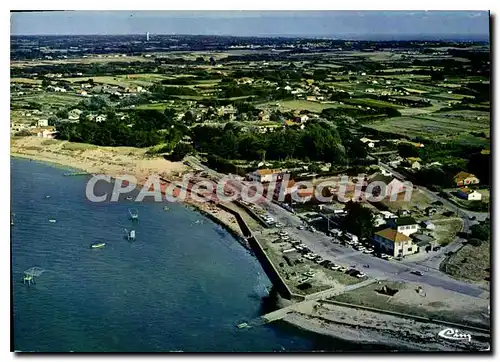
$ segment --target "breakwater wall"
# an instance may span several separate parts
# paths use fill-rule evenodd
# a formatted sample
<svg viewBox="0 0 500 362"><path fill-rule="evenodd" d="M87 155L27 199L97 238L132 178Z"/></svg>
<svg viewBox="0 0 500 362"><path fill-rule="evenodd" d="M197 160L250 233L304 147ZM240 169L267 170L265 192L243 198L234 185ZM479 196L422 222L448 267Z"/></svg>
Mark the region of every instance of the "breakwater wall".
<svg viewBox="0 0 500 362"><path fill-rule="evenodd" d="M263 247L243 218L239 212L223 204L217 204L217 206L233 215L236 219L249 245L262 266L267 275L282 298L296 301L305 299L302 295L295 294L290 290L285 281L278 272L276 267L267 255L267 254Z"/></svg>

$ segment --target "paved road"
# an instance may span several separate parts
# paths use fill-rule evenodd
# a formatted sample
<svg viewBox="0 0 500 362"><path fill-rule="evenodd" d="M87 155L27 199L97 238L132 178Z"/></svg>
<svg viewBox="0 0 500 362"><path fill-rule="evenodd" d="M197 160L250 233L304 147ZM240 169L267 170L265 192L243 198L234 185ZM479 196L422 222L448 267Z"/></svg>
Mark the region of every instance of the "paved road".
<svg viewBox="0 0 500 362"><path fill-rule="evenodd" d="M490 215L486 212L476 212L464 209L459 207L445 198L438 196L437 194L422 186L417 186L417 188L426 194L431 200L436 201L441 201L445 207L449 208L452 211L456 212L458 216L468 220L467 221L464 226L464 231L467 231L470 225L469 220L470 217L475 217L479 220L483 220ZM393 175L402 180L406 180L406 177L392 168L388 165L380 162L378 164L380 168L392 173Z"/></svg>
<svg viewBox="0 0 500 362"><path fill-rule="evenodd" d="M331 238L320 232L313 233L306 230L298 230L297 226L302 225L303 221L298 216L267 200L263 199L259 205L263 208L279 222L285 225L285 229L291 237L303 241L311 250L325 259L344 266L354 266L372 278L399 281L419 282L423 285L430 285L472 296L478 296L486 291L477 286L459 281L453 279L436 269L425 265L425 263L404 263L393 261L388 261L333 243ZM219 178L225 175L216 172L201 164L197 159L191 157L187 160L199 169ZM244 183L235 180L232 185L239 190L244 187ZM397 177L404 177L391 169L386 168ZM417 270L425 275L420 276L410 273ZM466 216L466 225L467 231L469 226L469 220ZM430 255L429 260L433 257L438 257L443 254ZM433 194L436 199L441 199L437 195ZM369 268L362 267L369 264Z"/></svg>

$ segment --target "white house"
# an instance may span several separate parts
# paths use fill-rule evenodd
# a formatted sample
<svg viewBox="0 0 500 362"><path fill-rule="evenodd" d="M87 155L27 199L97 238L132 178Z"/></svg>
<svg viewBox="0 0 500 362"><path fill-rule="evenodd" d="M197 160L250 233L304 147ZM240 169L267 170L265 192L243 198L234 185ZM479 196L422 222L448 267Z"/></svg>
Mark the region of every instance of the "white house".
<svg viewBox="0 0 500 362"><path fill-rule="evenodd" d="M406 216L405 217L401 217L394 219L390 219L388 220L388 224L399 233L403 234L407 236L408 236L418 231L418 224L416 220L412 217Z"/></svg>
<svg viewBox="0 0 500 362"><path fill-rule="evenodd" d="M457 193L458 196L463 199L473 201L480 201L482 198L482 194L474 190L472 190L466 187L462 188L460 188Z"/></svg>
<svg viewBox="0 0 500 362"><path fill-rule="evenodd" d="M399 257L409 255L414 253L418 251L418 246L413 244L412 240L405 234L399 232L393 229L388 228L374 233L373 242L378 249L387 254L395 257Z"/></svg>
<svg viewBox="0 0 500 362"><path fill-rule="evenodd" d="M48 120L46 119L41 119L37 121L37 126L40 127L47 127L48 125Z"/></svg>
<svg viewBox="0 0 500 362"><path fill-rule="evenodd" d="M76 120L79 119L80 114L83 113L81 110L77 109L73 109L68 112L68 119L72 120Z"/></svg>
<svg viewBox="0 0 500 362"><path fill-rule="evenodd" d="M95 122L99 122L98 123L102 122L106 120L106 116L104 115L99 115L95 118Z"/></svg>
<svg viewBox="0 0 500 362"><path fill-rule="evenodd" d="M309 116L307 115L303 115L300 117L300 121L303 122L307 122L309 120Z"/></svg>
<svg viewBox="0 0 500 362"><path fill-rule="evenodd" d="M279 180L281 175L281 171L279 170L264 169L260 169L255 171L248 174L247 173L247 178L251 181L255 181L263 183L270 182L272 181L274 176L277 180Z"/></svg>

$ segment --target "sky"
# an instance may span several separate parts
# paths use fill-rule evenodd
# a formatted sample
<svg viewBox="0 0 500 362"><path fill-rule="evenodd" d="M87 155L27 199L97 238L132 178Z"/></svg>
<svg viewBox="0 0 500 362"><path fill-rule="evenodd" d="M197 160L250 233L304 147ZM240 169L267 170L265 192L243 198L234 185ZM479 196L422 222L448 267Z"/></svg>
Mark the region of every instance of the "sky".
<svg viewBox="0 0 500 362"><path fill-rule="evenodd" d="M147 32L154 34L228 35L239 36L292 36L340 38L344 37L361 38L371 38L376 35L387 36L397 39L415 35L426 37L436 35L449 37L454 35L489 38L489 13L484 11L264 11L58 11L54 12L33 12L11 13L11 35L92 35L139 34Z"/></svg>

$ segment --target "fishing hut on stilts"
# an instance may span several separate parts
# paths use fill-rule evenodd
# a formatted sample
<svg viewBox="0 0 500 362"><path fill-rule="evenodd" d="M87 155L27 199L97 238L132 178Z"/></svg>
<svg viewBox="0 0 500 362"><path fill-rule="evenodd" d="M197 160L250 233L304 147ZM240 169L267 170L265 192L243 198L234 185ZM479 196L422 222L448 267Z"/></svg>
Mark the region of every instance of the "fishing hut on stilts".
<svg viewBox="0 0 500 362"><path fill-rule="evenodd" d="M129 214L131 219L134 220L138 220L139 214L137 209L128 209Z"/></svg>
<svg viewBox="0 0 500 362"><path fill-rule="evenodd" d="M35 277L39 277L45 270L41 268L37 267L33 267L24 271L23 283L28 283L29 286L30 284L35 282Z"/></svg>
<svg viewBox="0 0 500 362"><path fill-rule="evenodd" d="M130 231L126 229L124 229L125 231L125 238L128 240L134 241L135 239L135 230L130 230Z"/></svg>

